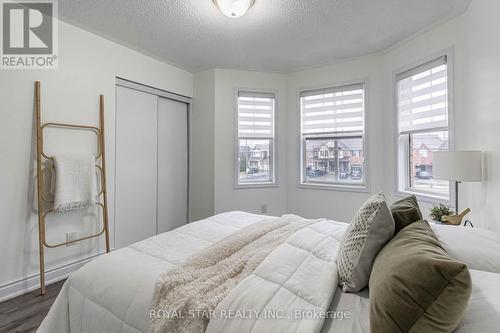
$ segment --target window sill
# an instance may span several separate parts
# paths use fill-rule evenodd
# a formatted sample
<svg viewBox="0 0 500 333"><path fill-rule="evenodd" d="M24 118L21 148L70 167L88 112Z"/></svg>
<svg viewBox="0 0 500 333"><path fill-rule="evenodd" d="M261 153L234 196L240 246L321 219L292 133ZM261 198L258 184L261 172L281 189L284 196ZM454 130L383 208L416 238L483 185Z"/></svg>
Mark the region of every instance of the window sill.
<svg viewBox="0 0 500 333"><path fill-rule="evenodd" d="M301 189L308 189L323 190L338 191L345 192L366 193L371 193L370 189L365 185L354 185L328 184L324 184L308 183L300 182L297 187Z"/></svg>
<svg viewBox="0 0 500 333"><path fill-rule="evenodd" d="M411 195L415 195L416 196L418 201L420 201L433 204L439 204L439 203L447 205L452 205L453 203L451 199L451 198L442 197L435 195L420 192L416 191L407 190L401 191L402 190L395 192L395 196L403 198Z"/></svg>
<svg viewBox="0 0 500 333"><path fill-rule="evenodd" d="M241 184L237 184L233 186L233 189L245 189L264 188L274 188L279 187L279 184L275 182L276 183L257 183Z"/></svg>

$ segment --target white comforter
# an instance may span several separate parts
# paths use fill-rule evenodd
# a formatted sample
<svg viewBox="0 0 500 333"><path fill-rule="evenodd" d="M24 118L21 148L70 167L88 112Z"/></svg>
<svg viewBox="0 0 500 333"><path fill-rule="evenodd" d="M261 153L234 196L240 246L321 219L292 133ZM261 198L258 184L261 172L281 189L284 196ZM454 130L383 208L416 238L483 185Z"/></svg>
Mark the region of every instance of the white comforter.
<svg viewBox="0 0 500 333"><path fill-rule="evenodd" d="M336 262L338 247L347 226L345 223L324 220L308 226L296 232L288 238L286 242L276 248L256 269L253 273L237 285L222 301L216 309L216 313L228 309L245 310L250 309L260 313L252 318L242 318L235 316L229 319L218 317L211 319L207 329L207 333L253 332L320 332L324 322L323 314L327 311L338 282L338 272Z"/></svg>
<svg viewBox="0 0 500 333"><path fill-rule="evenodd" d="M44 333L85 332L91 333L108 332L147 332L149 323L149 308L156 280L161 273L183 262L187 257L243 227L263 219L264 216L240 212L228 212L201 221L188 224L173 231L156 236L97 258L76 272L67 280L48 315L37 332ZM368 299L366 291L359 294L342 294L336 287L336 268L332 257L347 225L339 222L325 221L302 230L276 249L257 269L252 275L237 286L218 307L228 309L270 309L291 311L294 316L294 310L307 310L304 315L328 308L330 303L330 310L349 314L349 319L330 318L325 321L320 318L287 320L259 318L212 319L208 328L209 332L245 332L317 332L322 328L322 332L368 332ZM471 271L474 285L470 304L459 332L494 332L500 325L500 274ZM486 266L496 269L495 258L489 260Z"/></svg>

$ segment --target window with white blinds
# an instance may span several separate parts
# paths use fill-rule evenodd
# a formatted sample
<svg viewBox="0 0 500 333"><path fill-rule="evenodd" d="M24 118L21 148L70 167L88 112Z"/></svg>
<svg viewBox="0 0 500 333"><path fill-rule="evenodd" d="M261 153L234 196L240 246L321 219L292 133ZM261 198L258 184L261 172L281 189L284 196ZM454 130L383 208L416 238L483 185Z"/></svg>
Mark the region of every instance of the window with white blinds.
<svg viewBox="0 0 500 333"><path fill-rule="evenodd" d="M448 97L447 68L446 57L444 56L416 68L410 70L397 75L398 97L399 123L399 129L400 133L404 133L432 129L436 130L447 128L448 124Z"/></svg>
<svg viewBox="0 0 500 333"><path fill-rule="evenodd" d="M398 161L398 187L400 191L448 199L450 191L449 182L445 180L433 179L433 153L437 151L446 151L449 147L449 108L448 80L449 74L448 57L445 55L401 73L396 76L397 88L398 133L399 131L398 147L399 154Z"/></svg>
<svg viewBox="0 0 500 333"><path fill-rule="evenodd" d="M239 92L238 95L238 129L240 137L255 138L273 138L274 134L274 106L275 98L273 94L263 93Z"/></svg>
<svg viewBox="0 0 500 333"><path fill-rule="evenodd" d="M239 91L237 97L237 130L238 134L237 143L237 155L235 159L235 185L238 187L250 187L271 185L276 183L275 168L274 164L275 154L275 94L271 93Z"/></svg>
<svg viewBox="0 0 500 333"><path fill-rule="evenodd" d="M363 133L364 125L364 93L363 84L352 85L327 89L301 92L300 96L301 106L302 134L325 134L354 133Z"/></svg>
<svg viewBox="0 0 500 333"><path fill-rule="evenodd" d="M365 98L364 84L360 83L323 89L304 91L300 93L301 125L301 160L302 170L301 183L306 185L364 187L366 183L364 151L364 126Z"/></svg>

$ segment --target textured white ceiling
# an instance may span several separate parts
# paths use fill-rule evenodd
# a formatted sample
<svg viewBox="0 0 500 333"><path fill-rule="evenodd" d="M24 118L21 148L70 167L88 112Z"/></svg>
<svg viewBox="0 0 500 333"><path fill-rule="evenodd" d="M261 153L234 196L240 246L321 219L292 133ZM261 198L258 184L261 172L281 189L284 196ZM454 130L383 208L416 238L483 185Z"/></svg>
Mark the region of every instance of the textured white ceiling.
<svg viewBox="0 0 500 333"><path fill-rule="evenodd" d="M470 0L258 0L245 16L235 19L228 18L222 15L210 0L59 0L60 17L66 21L140 51L193 71L197 71L217 67L268 71L287 72L297 69L331 63L343 59L379 52L432 25L455 16L466 10Z"/></svg>

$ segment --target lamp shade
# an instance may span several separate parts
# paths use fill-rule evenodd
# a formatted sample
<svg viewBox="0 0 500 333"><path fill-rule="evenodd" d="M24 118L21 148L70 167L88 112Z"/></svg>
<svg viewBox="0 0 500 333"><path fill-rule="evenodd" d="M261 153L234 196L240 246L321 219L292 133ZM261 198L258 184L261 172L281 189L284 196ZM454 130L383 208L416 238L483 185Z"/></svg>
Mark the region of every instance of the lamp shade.
<svg viewBox="0 0 500 333"><path fill-rule="evenodd" d="M433 152L433 178L438 179L465 182L477 182L482 180L482 162L481 151L447 151L443 152Z"/></svg>

